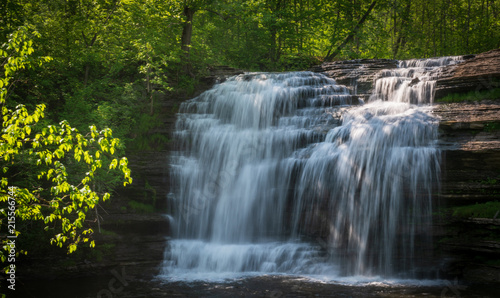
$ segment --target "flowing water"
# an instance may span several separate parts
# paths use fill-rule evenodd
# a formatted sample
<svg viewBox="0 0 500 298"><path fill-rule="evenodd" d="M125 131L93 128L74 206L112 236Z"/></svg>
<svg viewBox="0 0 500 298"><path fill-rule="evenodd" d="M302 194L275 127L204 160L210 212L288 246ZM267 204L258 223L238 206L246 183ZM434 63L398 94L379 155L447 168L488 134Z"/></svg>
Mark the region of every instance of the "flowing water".
<svg viewBox="0 0 500 298"><path fill-rule="evenodd" d="M347 88L320 74L310 72L245 74L231 78L199 96L182 104L174 132L180 149L172 155L173 189L171 199L176 211L170 216L175 238L168 240L161 278L193 280L230 279L246 275L279 274L341 280L402 277L412 279L420 268L419 258L431 249L430 242L431 199L439 174L439 151L436 146L438 120L430 114L434 83L432 74L438 66L458 62L457 58L401 61L399 68L380 72L371 97L365 102L350 94Z"/></svg>

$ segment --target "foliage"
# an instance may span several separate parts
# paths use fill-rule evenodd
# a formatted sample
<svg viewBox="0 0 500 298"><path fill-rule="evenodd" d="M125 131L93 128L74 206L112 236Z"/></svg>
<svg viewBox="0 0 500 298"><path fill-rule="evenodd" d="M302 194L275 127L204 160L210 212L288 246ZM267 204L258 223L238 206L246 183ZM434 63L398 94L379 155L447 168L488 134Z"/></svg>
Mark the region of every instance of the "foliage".
<svg viewBox="0 0 500 298"><path fill-rule="evenodd" d="M122 0L64 1L21 0L17 3L10 1L3 6L6 18L0 23L0 30L9 34L17 24L32 23L42 35L38 42L40 52L56 59L42 69L24 72L18 76L24 88L18 88L10 93L13 99L27 106L35 105L42 95L47 108L47 116L56 121L67 120L82 132L91 122L111 128L119 138L132 141L131 131L142 113L154 114L159 112L157 102L165 93L182 91L187 94L193 94L199 78L205 75L208 65L227 65L253 71L300 70L321 62L321 58L341 44L349 34L355 34L336 58L340 59L369 58L407 58L476 53L499 47L500 33L499 2L491 0L472 1L466 0L454 1L400 0L396 1L348 0L333 1L309 0L257 0L253 1L215 0L156 1L152 0ZM377 3L359 30L353 30L373 2ZM184 36L187 23L192 24L192 37L187 45ZM185 13L186 9L193 12L191 22ZM184 51L189 48L188 62Z"/></svg>
<svg viewBox="0 0 500 298"><path fill-rule="evenodd" d="M374 58L396 58L401 59L423 57L477 53L498 47L500 21L498 17L499 4L493 0L471 1L462 0L450 2L446 0L431 1L421 0L376 1L368 0L347 0L326 2L318 0L307 1L299 0L291 1L285 0L227 1L203 1L203 5L197 4L194 20L193 39L191 46L191 54L203 55L205 62L216 64L226 64L252 70L285 70L280 62L283 56L324 57L330 50L338 47L348 35L354 33L354 37L342 50L337 59ZM353 30L373 2L375 7L358 30Z"/></svg>
<svg viewBox="0 0 500 298"><path fill-rule="evenodd" d="M500 99L500 88L496 88L492 89L477 91L473 91L466 93L458 93L450 94L444 97L437 100L437 102L449 103L460 102L470 101L471 102L485 100L491 100Z"/></svg>
<svg viewBox="0 0 500 298"><path fill-rule="evenodd" d="M492 0L473 1L469 0L448 1L406 0L391 1L353 0L326 1L318 0L257 0L253 1L217 0L154 1L148 0L41 1L37 0L21 0L18 5L10 2L5 6L5 20L1 24L4 31L8 32L17 24L25 22L35 24L45 37L41 43L43 51L56 58L57 69L64 70L61 78L68 75L70 81L80 77L80 82L73 81L69 85L82 84L86 87L94 81L103 79L122 80L124 74L133 74L134 80L140 78L148 92L161 89L166 91L182 79L184 53L182 47L189 47L189 61L194 65L189 76L196 76L207 64L218 65L226 64L251 70L285 70L287 57L301 57L302 61L310 58L325 57L329 50L340 45L349 34L355 33L354 37L342 50L338 58L407 58L476 53L499 47L500 33L499 2ZM185 10L192 10L192 38L189 44L182 44L183 32L188 22ZM352 31L374 1L375 7L359 30Z"/></svg>
<svg viewBox="0 0 500 298"><path fill-rule="evenodd" d="M455 207L453 212L453 216L460 217L464 217L487 218L493 218L500 210L500 202L496 201L490 201L490 202L479 204L469 205L465 206Z"/></svg>
<svg viewBox="0 0 500 298"><path fill-rule="evenodd" d="M0 222L3 226L8 224L7 235L3 234L1 238L5 250L8 251L7 236L19 235L31 221L43 221L46 230L52 234L51 243L60 247L67 246L69 253L75 251L79 243L90 242L92 248L95 244L90 237L93 232L85 223L88 211L95 209L99 202L107 200L111 195L107 192L97 190L96 182L103 168L108 172L118 172L119 179L126 185L132 182L126 157L116 158L115 153L119 147L119 139L113 138L110 128L99 131L95 126L90 125L90 132L84 135L63 120L57 125L45 125L41 122L46 106L42 104L37 105L31 114L26 106L20 105L10 109L7 100L9 85L16 73L23 69L31 67L44 61L50 61L48 57L33 58L34 47L29 35L39 36L28 27L22 27L12 34L5 49L0 52L4 60L3 67L5 71L0 80L1 84L0 103L2 107L2 124L0 150L0 162L2 166L2 175L0 189ZM81 165L85 170L75 170L75 165ZM2 251L1 260L6 261L6 255Z"/></svg>
<svg viewBox="0 0 500 298"><path fill-rule="evenodd" d="M128 206L133 210L138 213L153 213L155 209L154 210L154 206L147 204L146 204L132 200L128 202Z"/></svg>

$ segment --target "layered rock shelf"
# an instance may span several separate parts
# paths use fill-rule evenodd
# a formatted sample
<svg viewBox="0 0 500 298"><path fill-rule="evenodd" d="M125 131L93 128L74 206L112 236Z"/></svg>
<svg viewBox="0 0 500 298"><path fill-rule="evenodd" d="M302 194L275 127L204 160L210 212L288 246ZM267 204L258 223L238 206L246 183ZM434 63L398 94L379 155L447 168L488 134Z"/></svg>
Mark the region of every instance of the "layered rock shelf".
<svg viewBox="0 0 500 298"><path fill-rule="evenodd" d="M476 55L470 55L464 56L465 61L462 63L444 68L438 75L436 87L435 98L438 99L452 93L464 93L491 89L500 87L500 49L498 49Z"/></svg>
<svg viewBox="0 0 500 298"><path fill-rule="evenodd" d="M467 281L480 283L500 281L500 238L498 227L499 219L470 217L460 218L453 216L453 208L500 200L500 99L470 103L435 103L434 113L440 118L440 130L439 145L442 150L441 171L442 175L440 192L435 197L434 240L437 253L434 261L442 277L453 279L457 277ZM500 74L500 51L494 51L483 54L464 56L465 62L443 68L437 74L436 97L441 97L454 92L468 92L494 87ZM361 60L339 61L323 64L310 69L335 79L337 83L346 85L354 96L367 100L380 70L398 68L398 60L375 59L373 60ZM157 152L153 151L131 160L131 165L139 175L139 187L147 182L157 197L156 204L163 207L167 200L169 178L166 152L174 148L170 142L166 149ZM242 74L240 70L230 68L221 67L210 70L210 76L204 80L208 89L214 83L224 81L228 76ZM165 107L164 121L166 125L165 133L170 139L175 117L173 110L178 102L169 100ZM159 242L154 256L159 256L158 252L161 245ZM169 224L164 220L162 224Z"/></svg>
<svg viewBox="0 0 500 298"><path fill-rule="evenodd" d="M369 95L373 87L373 83L377 76L380 70L398 68L398 61L390 59L358 59L356 60L338 61L325 63L311 68L311 71L321 73L334 79L339 84L348 86L352 92L362 98L366 99Z"/></svg>

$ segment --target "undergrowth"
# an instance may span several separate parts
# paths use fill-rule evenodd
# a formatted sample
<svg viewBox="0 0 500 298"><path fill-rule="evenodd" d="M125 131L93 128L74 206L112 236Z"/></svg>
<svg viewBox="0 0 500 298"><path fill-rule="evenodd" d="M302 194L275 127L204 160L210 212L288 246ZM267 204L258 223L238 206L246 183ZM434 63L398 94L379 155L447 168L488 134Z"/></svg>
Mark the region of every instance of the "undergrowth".
<svg viewBox="0 0 500 298"><path fill-rule="evenodd" d="M450 94L442 98L435 100L438 102L446 103L469 102L474 102L484 100L491 100L500 99L500 88L491 89L479 91L473 91L466 93L456 93Z"/></svg>
<svg viewBox="0 0 500 298"><path fill-rule="evenodd" d="M500 216L500 202L496 201L490 201L490 202L465 206L455 207L453 211L453 216L460 217L489 218L493 218L499 212L498 216Z"/></svg>

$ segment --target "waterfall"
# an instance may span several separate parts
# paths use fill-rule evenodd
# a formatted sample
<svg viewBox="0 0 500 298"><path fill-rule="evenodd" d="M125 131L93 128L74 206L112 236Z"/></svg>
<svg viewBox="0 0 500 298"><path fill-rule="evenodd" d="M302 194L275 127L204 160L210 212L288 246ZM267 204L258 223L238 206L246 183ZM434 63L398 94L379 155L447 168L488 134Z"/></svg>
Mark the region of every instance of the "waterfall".
<svg viewBox="0 0 500 298"><path fill-rule="evenodd" d="M416 251L427 240L431 214L431 198L439 173L439 153L436 147L438 120L430 114L434 84L432 72L442 64L456 63L455 57L441 59L401 61L399 69L381 72L375 83L373 94L366 103L349 93L345 87L322 75L309 72L277 73L250 73L233 77L181 105L175 131L178 149L172 156L171 164L173 184L171 203L175 206L175 238L168 240L161 276L180 276L205 279L215 273L230 276L248 273L265 273L307 275L392 275L411 272L415 265Z"/></svg>

